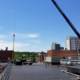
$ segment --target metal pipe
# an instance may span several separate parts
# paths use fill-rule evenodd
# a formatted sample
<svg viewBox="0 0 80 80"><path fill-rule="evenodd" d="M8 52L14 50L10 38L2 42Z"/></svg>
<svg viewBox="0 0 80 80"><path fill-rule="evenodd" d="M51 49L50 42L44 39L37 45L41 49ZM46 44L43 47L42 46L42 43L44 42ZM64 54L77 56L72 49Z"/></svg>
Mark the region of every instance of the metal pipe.
<svg viewBox="0 0 80 80"><path fill-rule="evenodd" d="M70 26L76 34L80 40L80 35L76 28L74 26L71 22L66 16L62 10L60 8L57 3L53 0L52 1L53 3L62 15Z"/></svg>

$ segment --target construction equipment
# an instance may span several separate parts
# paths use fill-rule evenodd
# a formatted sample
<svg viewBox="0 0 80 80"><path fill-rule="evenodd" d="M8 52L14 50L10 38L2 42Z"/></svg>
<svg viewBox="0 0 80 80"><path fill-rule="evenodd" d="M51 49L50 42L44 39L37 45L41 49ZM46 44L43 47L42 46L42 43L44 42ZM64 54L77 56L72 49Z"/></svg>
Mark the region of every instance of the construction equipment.
<svg viewBox="0 0 80 80"><path fill-rule="evenodd" d="M53 0L52 1L53 3L62 15L70 26L74 32L75 32L79 39L80 39L80 34L71 22L64 13L60 8L57 3ZM79 55L80 53L80 43L77 50L78 52L78 58L80 59Z"/></svg>
<svg viewBox="0 0 80 80"><path fill-rule="evenodd" d="M80 40L80 34L71 22L64 13L60 8L57 3L53 0L52 1L53 3L62 15L70 26L76 34Z"/></svg>

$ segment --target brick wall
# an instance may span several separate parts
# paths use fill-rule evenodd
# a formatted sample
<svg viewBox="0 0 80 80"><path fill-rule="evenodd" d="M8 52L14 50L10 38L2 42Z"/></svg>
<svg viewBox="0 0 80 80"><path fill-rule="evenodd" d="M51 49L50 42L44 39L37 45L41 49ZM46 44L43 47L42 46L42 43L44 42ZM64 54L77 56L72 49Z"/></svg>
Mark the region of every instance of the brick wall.
<svg viewBox="0 0 80 80"><path fill-rule="evenodd" d="M40 61L40 57L36 57L36 62Z"/></svg>
<svg viewBox="0 0 80 80"><path fill-rule="evenodd" d="M47 56L51 56L52 58L52 50L48 51L47 52Z"/></svg>
<svg viewBox="0 0 80 80"><path fill-rule="evenodd" d="M0 51L0 60L8 60L8 57L11 58L12 61L12 57L13 51Z"/></svg>
<svg viewBox="0 0 80 80"><path fill-rule="evenodd" d="M77 51L72 50L74 51L64 50L49 50L51 51L47 51L47 56L52 56L50 57L55 56L60 57L60 59L63 59L64 56L67 60L69 56L70 57L72 58L70 59L77 59L78 53L77 55Z"/></svg>
<svg viewBox="0 0 80 80"><path fill-rule="evenodd" d="M41 52L40 54L39 52L39 57L36 57L36 62L41 61L41 62L44 61L44 55L48 53ZM41 57L41 58L40 59L40 57Z"/></svg>

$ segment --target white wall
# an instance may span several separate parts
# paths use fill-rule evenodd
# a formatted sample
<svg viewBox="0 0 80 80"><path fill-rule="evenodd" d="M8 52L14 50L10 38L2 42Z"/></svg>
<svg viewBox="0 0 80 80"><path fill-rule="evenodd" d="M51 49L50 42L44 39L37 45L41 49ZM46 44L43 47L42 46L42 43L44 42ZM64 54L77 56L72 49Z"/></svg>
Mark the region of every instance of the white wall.
<svg viewBox="0 0 80 80"><path fill-rule="evenodd" d="M67 50L70 50L70 40L68 38L66 41L66 46Z"/></svg>
<svg viewBox="0 0 80 80"><path fill-rule="evenodd" d="M66 42L66 46L67 50L76 50L78 48L78 44L80 44L79 39L76 37L67 37ZM70 42L70 40L71 40L71 41Z"/></svg>

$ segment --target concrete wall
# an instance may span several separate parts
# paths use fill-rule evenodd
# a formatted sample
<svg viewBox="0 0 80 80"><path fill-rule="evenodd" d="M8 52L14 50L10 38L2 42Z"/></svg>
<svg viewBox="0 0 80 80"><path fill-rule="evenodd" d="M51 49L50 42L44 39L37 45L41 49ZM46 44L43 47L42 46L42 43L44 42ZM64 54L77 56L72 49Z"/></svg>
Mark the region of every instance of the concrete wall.
<svg viewBox="0 0 80 80"><path fill-rule="evenodd" d="M45 57L44 61L47 62L51 62L51 59L53 58L49 57Z"/></svg>

